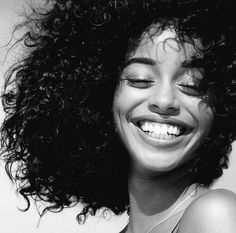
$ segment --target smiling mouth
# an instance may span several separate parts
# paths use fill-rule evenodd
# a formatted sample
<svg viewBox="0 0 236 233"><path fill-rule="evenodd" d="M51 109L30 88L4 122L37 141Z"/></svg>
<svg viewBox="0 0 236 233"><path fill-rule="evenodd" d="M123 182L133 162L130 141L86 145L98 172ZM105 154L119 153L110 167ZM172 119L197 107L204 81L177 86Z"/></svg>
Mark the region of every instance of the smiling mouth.
<svg viewBox="0 0 236 233"><path fill-rule="evenodd" d="M178 125L155 122L144 120L139 120L136 125L146 134L156 139L168 140L173 139L179 137L185 133L186 133L187 130L186 127Z"/></svg>

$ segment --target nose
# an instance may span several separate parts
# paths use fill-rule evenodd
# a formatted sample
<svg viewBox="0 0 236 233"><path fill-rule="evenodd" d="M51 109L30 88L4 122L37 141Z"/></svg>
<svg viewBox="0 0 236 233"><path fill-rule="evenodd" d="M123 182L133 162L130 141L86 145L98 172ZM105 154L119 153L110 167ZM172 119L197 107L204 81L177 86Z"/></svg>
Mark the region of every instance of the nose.
<svg viewBox="0 0 236 233"><path fill-rule="evenodd" d="M175 89L173 88L171 83L164 83L160 84L159 82L159 85L157 84L156 88L154 88L152 93L149 99L148 103L148 107L151 112L157 113L161 115L178 115L180 111L180 104L178 98L177 98L175 93Z"/></svg>

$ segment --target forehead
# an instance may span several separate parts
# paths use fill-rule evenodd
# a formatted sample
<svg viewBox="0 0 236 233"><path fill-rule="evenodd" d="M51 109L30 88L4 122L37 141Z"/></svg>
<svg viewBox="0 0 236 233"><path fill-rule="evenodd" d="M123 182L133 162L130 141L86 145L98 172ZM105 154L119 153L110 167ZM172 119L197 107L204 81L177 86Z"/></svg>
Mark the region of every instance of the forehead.
<svg viewBox="0 0 236 233"><path fill-rule="evenodd" d="M152 27L146 32L142 35L142 38L138 46L134 52L130 57L149 57L156 60L157 62L161 62L165 60L176 59L181 63L187 61L191 61L193 57L200 57L202 56L199 51L197 52L193 44L185 42L180 41L174 29L170 28L163 30ZM193 39L194 43L198 46L200 45L200 40Z"/></svg>

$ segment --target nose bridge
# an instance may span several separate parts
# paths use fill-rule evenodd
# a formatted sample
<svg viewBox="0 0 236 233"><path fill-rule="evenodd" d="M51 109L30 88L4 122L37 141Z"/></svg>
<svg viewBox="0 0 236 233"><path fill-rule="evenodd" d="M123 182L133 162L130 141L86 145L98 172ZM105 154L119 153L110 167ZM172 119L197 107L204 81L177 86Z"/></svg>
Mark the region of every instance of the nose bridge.
<svg viewBox="0 0 236 233"><path fill-rule="evenodd" d="M167 77L162 79L161 79L159 83L157 84L155 89L153 90L152 95L150 98L149 105L150 106L151 106L153 110L153 106L155 110L155 111L159 111L161 113L166 113L166 111L174 111L178 110L179 107L178 102L173 84L171 80Z"/></svg>
<svg viewBox="0 0 236 233"><path fill-rule="evenodd" d="M153 101L157 102L160 105L170 105L174 98L174 92L173 90L171 81L167 78L163 78L160 82L156 87L156 88L153 93Z"/></svg>
<svg viewBox="0 0 236 233"><path fill-rule="evenodd" d="M174 93L172 89L172 85L170 81L167 79L163 79L160 83L160 84L157 89L154 93L154 94L156 98L155 98L156 100L161 102L162 103L163 101L163 104L168 104L172 101L174 97Z"/></svg>

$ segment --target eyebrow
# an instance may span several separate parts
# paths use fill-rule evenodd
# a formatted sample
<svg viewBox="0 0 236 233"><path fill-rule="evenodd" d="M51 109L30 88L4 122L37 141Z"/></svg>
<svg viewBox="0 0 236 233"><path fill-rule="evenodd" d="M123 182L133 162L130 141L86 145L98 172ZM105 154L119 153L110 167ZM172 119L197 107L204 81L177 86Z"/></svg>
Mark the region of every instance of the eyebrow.
<svg viewBox="0 0 236 233"><path fill-rule="evenodd" d="M145 57L136 57L132 58L126 61L123 68L124 68L132 64L139 63L137 64L152 65L150 66L156 65L156 61L153 59Z"/></svg>
<svg viewBox="0 0 236 233"><path fill-rule="evenodd" d="M123 69L128 66L132 64L138 63L139 64L150 65L152 66L156 65L156 61L154 59L146 57L133 57L135 58L128 59L125 63L123 67ZM193 60L186 60L181 63L181 67L186 68L191 68L198 67L193 64Z"/></svg>

